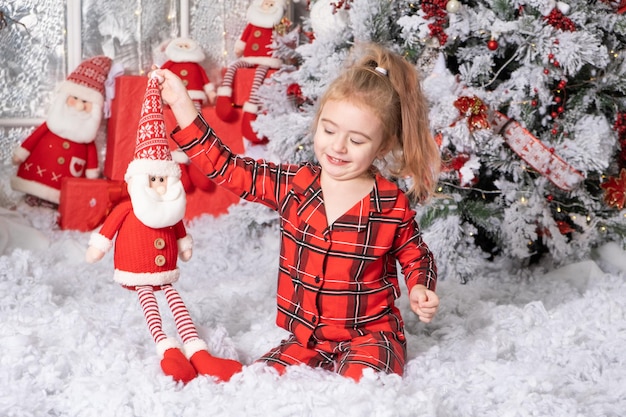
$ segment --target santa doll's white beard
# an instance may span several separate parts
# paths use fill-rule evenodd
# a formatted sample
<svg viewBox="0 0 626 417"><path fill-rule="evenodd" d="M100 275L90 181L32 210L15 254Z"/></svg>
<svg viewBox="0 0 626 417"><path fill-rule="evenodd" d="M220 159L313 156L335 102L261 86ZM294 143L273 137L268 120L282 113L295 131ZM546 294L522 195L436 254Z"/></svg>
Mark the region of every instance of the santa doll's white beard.
<svg viewBox="0 0 626 417"><path fill-rule="evenodd" d="M154 189L150 188L146 177L146 181L138 181L138 178L132 178L128 185L128 190L133 208L133 212L140 221L147 226L155 229L172 226L184 218L186 206L186 197L182 182L178 179L168 178L167 192L163 195L158 194Z"/></svg>
<svg viewBox="0 0 626 417"><path fill-rule="evenodd" d="M246 15L247 21L252 24L264 28L271 28L280 23L281 20L284 15L284 10L280 7L273 7L269 10L265 10L261 8L260 4L253 3L248 7Z"/></svg>
<svg viewBox="0 0 626 417"><path fill-rule="evenodd" d="M68 95L63 93L58 93L54 99L47 116L46 121L47 125L51 132L65 139L78 143L90 143L95 140L102 116L102 107L97 103L92 103L92 108L91 112L78 111L72 107L68 106L66 102Z"/></svg>

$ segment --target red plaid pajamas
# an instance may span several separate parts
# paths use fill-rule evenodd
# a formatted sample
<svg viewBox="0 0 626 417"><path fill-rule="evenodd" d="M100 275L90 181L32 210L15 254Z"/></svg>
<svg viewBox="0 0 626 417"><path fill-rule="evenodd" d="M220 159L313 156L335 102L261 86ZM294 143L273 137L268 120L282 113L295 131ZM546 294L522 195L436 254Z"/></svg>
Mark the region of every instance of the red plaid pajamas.
<svg viewBox="0 0 626 417"><path fill-rule="evenodd" d="M175 129L173 138L196 166L210 178L247 200L261 203L277 211L280 215L281 239L277 294L277 324L291 333L291 338L261 358L279 369L291 364L302 363L331 369L348 376L360 375L363 368L372 368L378 371L401 374L405 360L405 343L402 317L394 303L400 294L396 262L400 264L408 289L419 283L434 291L436 284L436 267L433 255L423 241L408 200L395 184L377 174L373 191L328 227L319 179L320 167L312 164L292 165L259 161L235 155L218 138L200 115L185 130Z"/></svg>

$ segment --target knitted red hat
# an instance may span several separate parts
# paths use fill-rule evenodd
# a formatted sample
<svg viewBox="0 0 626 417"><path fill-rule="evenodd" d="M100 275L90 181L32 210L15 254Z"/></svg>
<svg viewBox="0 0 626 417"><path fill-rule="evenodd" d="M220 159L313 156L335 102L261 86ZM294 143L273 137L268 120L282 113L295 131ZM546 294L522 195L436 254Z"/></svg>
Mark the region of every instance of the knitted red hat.
<svg viewBox="0 0 626 417"><path fill-rule="evenodd" d="M112 60L105 56L97 56L82 62L68 77L60 86L60 90L69 94L77 96L81 99L102 105L105 94L105 82L112 65Z"/></svg>
<svg viewBox="0 0 626 417"><path fill-rule="evenodd" d="M166 129L161 96L157 78L149 78L142 106L142 112L137 132L134 160L129 163L125 177L126 182L131 177L138 174L180 178L181 172L179 165L172 160L166 133Z"/></svg>

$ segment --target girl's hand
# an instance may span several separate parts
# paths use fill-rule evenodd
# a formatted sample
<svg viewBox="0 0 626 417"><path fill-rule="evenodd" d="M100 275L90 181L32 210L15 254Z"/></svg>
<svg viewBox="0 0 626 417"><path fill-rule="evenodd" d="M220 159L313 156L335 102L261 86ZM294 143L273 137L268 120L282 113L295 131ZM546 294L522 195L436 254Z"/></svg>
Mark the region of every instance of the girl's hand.
<svg viewBox="0 0 626 417"><path fill-rule="evenodd" d="M161 90L161 95L164 102L169 105L174 115L179 126L183 128L191 124L198 114L197 110L188 94L187 90L181 79L175 74L169 70L165 69L155 69L148 75L157 79Z"/></svg>
<svg viewBox="0 0 626 417"><path fill-rule="evenodd" d="M439 298L435 292L428 289L423 285L416 285L410 290L409 299L411 308L415 314L419 317L420 321L427 323L431 321L437 311L439 304Z"/></svg>

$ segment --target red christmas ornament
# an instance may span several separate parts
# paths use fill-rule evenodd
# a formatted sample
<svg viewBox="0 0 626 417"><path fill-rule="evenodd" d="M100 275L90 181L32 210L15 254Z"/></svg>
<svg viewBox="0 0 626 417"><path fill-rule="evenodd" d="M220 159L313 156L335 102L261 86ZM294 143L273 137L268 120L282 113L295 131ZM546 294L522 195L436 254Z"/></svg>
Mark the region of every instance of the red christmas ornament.
<svg viewBox="0 0 626 417"><path fill-rule="evenodd" d="M575 31L576 29L575 23L570 19L564 15L561 11L556 8L554 8L548 16L544 16L544 20L545 20L551 25L557 29L564 31Z"/></svg>
<svg viewBox="0 0 626 417"><path fill-rule="evenodd" d="M601 188L605 190L604 200L609 206L614 207L620 210L623 209L626 202L626 168L622 168L618 177L611 177L605 182L599 185Z"/></svg>
<svg viewBox="0 0 626 417"><path fill-rule="evenodd" d="M497 50L498 46L499 46L497 41L495 39L491 39L487 42L487 46L489 50L493 51Z"/></svg>
<svg viewBox="0 0 626 417"><path fill-rule="evenodd" d="M461 116L466 116L468 125L471 130L480 129L489 127L487 107L482 101L482 100L475 96L474 97L462 96L457 99L454 103L454 106L458 109Z"/></svg>

